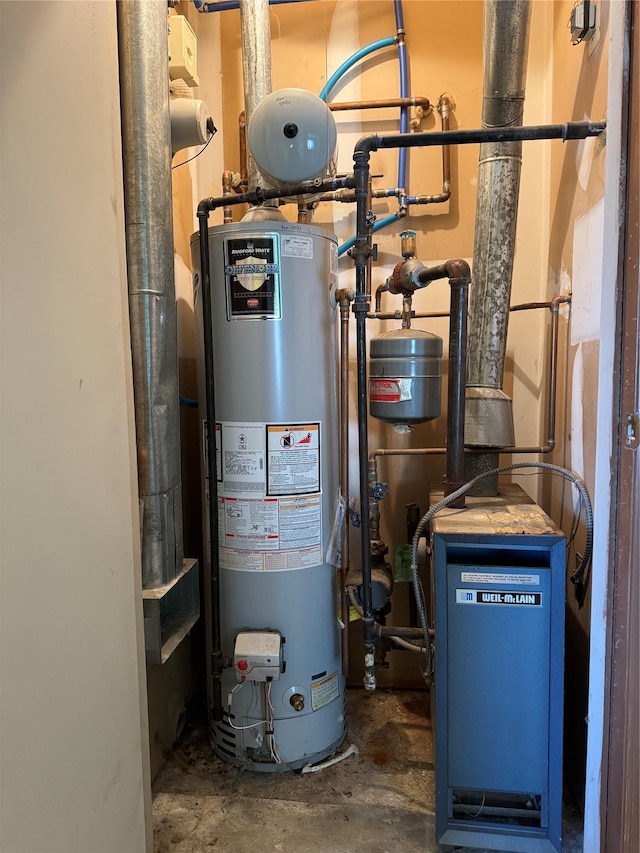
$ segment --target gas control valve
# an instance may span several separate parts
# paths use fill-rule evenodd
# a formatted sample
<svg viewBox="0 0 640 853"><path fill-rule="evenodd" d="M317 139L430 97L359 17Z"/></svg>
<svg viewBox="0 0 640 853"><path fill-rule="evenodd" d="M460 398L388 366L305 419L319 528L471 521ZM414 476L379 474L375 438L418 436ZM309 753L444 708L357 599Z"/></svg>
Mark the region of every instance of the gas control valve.
<svg viewBox="0 0 640 853"><path fill-rule="evenodd" d="M283 640L281 634L276 631L248 631L238 633L235 640L233 663L238 682L248 681L263 682L279 680L280 673L284 671L283 660Z"/></svg>

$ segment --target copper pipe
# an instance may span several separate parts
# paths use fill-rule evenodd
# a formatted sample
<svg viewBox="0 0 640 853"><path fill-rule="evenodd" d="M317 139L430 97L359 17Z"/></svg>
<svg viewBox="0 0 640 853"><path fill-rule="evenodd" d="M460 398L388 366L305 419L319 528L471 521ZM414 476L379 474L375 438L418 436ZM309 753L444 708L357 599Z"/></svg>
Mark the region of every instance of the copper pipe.
<svg viewBox="0 0 640 853"><path fill-rule="evenodd" d="M388 320L396 319L401 320L403 315L399 309L394 312L380 312L377 310L378 306L378 302L376 301L376 311L367 314L367 319ZM411 311L411 319L438 318L445 318L450 316L448 311L444 312L427 312L427 313ZM383 292L388 289L385 285L381 285L376 293L376 299L378 295L378 291Z"/></svg>
<svg viewBox="0 0 640 853"><path fill-rule="evenodd" d="M402 329L411 329L411 316L412 312L411 308L412 298L411 296L403 296L402 321Z"/></svg>
<svg viewBox="0 0 640 853"><path fill-rule="evenodd" d="M242 191L248 190L248 158L247 153L246 130L245 112L243 110L239 115L238 125L239 135L239 168L241 177L240 186Z"/></svg>
<svg viewBox="0 0 640 853"><path fill-rule="evenodd" d="M542 446L501 448L498 452L502 454L545 454L551 452L555 446L555 418L557 391L557 368L559 333L559 305L571 303L571 295L560 295L547 302L524 303L510 307L510 311L531 310L543 308L550 308L552 321L551 326L551 337L549 355L549 373L547 423L547 440ZM444 455L447 451L443 446L433 448L413 448L409 449L395 448L380 448L373 451L369 454L370 462L379 456L405 455L409 456L428 455ZM467 448L465 452L470 453L480 453L485 452L483 448ZM443 316L443 314L433 314L432 316Z"/></svg>
<svg viewBox="0 0 640 853"><path fill-rule="evenodd" d="M451 177L450 146L443 146L442 151L443 185L443 194L447 194L450 198L451 190ZM441 117L441 127L442 131L448 131L450 127L449 117L452 106L452 101L449 95L443 93L440 97L438 105L438 111Z"/></svg>
<svg viewBox="0 0 640 853"><path fill-rule="evenodd" d="M549 358L549 371L547 425L547 441L543 446L536 448L520 448L502 452L521 453L550 453L555 447L555 418L557 391L557 365L559 330L559 308L560 304L571 302L571 296L557 296L549 303L532 303L528 306L519 306L513 310L524 310L528 307L534 308L547 307L551 309L551 336Z"/></svg>
<svg viewBox="0 0 640 853"><path fill-rule="evenodd" d="M308 210L306 205L304 201L298 201L298 205L297 222L300 224L306 224L308 221Z"/></svg>
<svg viewBox="0 0 640 853"><path fill-rule="evenodd" d="M420 107L426 112L431 109L431 104L428 98L419 96L415 97L399 98L383 100L371 100L331 103L327 104L331 111L342 111L366 109L374 109L398 107Z"/></svg>
<svg viewBox="0 0 640 853"><path fill-rule="evenodd" d="M411 203L420 204L430 204L443 203L449 200L451 196L451 174L450 147L445 144L442 148L442 192L437 194L416 196L411 198ZM440 96L437 108L441 118L441 127L442 131L448 131L450 128L449 118L452 105L452 100L449 95L444 94Z"/></svg>
<svg viewBox="0 0 640 853"><path fill-rule="evenodd" d="M322 202L328 202L335 201L333 202L355 203L356 199L355 194L352 190L339 190L335 192L326 193L317 198L317 201Z"/></svg>
<svg viewBox="0 0 640 853"><path fill-rule="evenodd" d="M232 192L232 172L228 170L225 170L222 175L222 192L223 196L231 196ZM223 224L229 224L233 222L232 214L232 210L231 206L223 206Z"/></svg>
<svg viewBox="0 0 640 853"><path fill-rule="evenodd" d="M381 303L381 297L383 292L388 292L388 281L378 286L375 295L375 314L367 314L367 318L370 318L383 319L379 314ZM394 315L386 317L386 319L402 319L402 314L397 311ZM414 317L416 312L411 312Z"/></svg>
<svg viewBox="0 0 640 853"><path fill-rule="evenodd" d="M554 306L566 303L571 303L571 295L560 295L549 301L524 303L510 306L509 311L513 312L517 311L547 308L553 310ZM449 317L449 311L431 312L418 312L412 311L411 315L412 319L428 319ZM382 313L377 311L373 313L366 314L368 319L389 320L396 319L400 320L402 316L399 309L394 312ZM387 289L386 285L382 285L377 289L383 292Z"/></svg>
<svg viewBox="0 0 640 853"><path fill-rule="evenodd" d="M341 590L340 594L341 608L341 619L344 626L342 630L342 665L344 677L349 677L349 605L346 592L346 579L349 567L349 459L349 314L350 300L349 291L339 291L340 319L340 492L345 504L345 513L342 530L341 575Z"/></svg>

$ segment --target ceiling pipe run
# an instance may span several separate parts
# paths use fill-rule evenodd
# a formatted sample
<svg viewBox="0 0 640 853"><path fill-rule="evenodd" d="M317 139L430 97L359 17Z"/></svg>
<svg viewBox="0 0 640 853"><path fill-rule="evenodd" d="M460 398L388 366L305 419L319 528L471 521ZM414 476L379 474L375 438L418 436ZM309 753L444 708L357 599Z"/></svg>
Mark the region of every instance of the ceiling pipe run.
<svg viewBox="0 0 640 853"><path fill-rule="evenodd" d="M498 448L515 444L511 399L502 390L514 255L521 166L521 142L486 142L480 147L472 283L470 294L466 405L465 444L471 447ZM531 11L530 0L484 0L484 58L482 127L495 129L520 127L523 122L526 70ZM485 466L477 454L473 456L477 469L497 467L497 455L488 451ZM487 493L497 492L497 478L487 486Z"/></svg>
<svg viewBox="0 0 640 853"><path fill-rule="evenodd" d="M139 495L142 506L142 564L143 588L150 589L169 583L183 567L183 556L178 366L177 351L177 314L175 298L171 177L171 132L169 106L169 77L167 55L167 4L161 0L119 1L117 7L128 285L134 389Z"/></svg>

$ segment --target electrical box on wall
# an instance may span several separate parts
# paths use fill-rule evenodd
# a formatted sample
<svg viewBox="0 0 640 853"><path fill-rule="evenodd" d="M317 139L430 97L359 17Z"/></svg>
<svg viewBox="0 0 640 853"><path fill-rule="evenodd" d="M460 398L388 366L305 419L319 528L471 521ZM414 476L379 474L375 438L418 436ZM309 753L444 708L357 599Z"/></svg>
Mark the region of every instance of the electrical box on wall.
<svg viewBox="0 0 640 853"><path fill-rule="evenodd" d="M171 80L182 79L191 87L197 87L199 83L197 71L197 38L186 17L180 15L170 16L168 20L169 34L169 70Z"/></svg>

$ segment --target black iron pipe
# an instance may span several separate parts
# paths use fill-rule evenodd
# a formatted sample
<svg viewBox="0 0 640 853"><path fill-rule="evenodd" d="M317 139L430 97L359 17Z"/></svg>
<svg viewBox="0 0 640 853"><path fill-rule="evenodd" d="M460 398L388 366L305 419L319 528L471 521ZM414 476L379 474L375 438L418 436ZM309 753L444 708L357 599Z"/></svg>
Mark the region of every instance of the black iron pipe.
<svg viewBox="0 0 640 853"><path fill-rule="evenodd" d="M357 143L354 150L354 160L356 153L365 154L382 149L412 147L424 147L442 145L454 145L493 142L503 142L554 139L575 140L598 135L606 130L606 122L569 122L563 124L491 129L489 128L403 134L392 134L364 136Z"/></svg>
<svg viewBox="0 0 640 853"><path fill-rule="evenodd" d="M258 187L254 190L233 196L211 197L202 199L198 205L197 212L198 217L219 207L241 204L247 204L258 205L269 200L333 191L345 188L352 189L355 185L354 176L349 175L341 178L318 179L290 185L284 187L264 188Z"/></svg>
<svg viewBox="0 0 640 853"><path fill-rule="evenodd" d="M207 453L207 474L209 486L209 504L208 511L210 558L210 582L211 632L212 651L211 656L211 672L213 680L212 712L214 720L221 720L223 716L221 679L223 670L223 661L221 640L220 587L220 568L219 563L217 466L214 366L211 288L210 277L210 263L208 233L208 210L198 210L200 246L201 284L203 319L203 327L207 433L206 441Z"/></svg>
<svg viewBox="0 0 640 853"><path fill-rule="evenodd" d="M465 389L467 336L467 315L469 280L468 279L450 279L451 297L451 317L449 341L448 372L447 460L446 467L445 495L449 495L465 483L464 462ZM463 497L450 505L454 507L463 507L465 502Z"/></svg>
<svg viewBox="0 0 640 853"><path fill-rule="evenodd" d="M369 504L368 439L367 373L366 356L366 315L369 309L367 290L367 265L371 252L371 226L367 210L369 194L369 156L367 152L360 154L354 153L354 169L356 204L356 239L351 252L355 262L356 288L353 309L356 319L357 406L359 461L361 536L363 622L363 640L365 648L365 662L364 683L365 689L374 690L376 685L374 665L374 642L375 638L371 578L370 532Z"/></svg>
<svg viewBox="0 0 640 853"><path fill-rule="evenodd" d="M350 368L349 357L349 320L350 294L343 290L339 299L340 321L340 488L345 507L342 529L341 573L341 589L340 593L342 629L342 639L341 644L343 675L348 678L349 672L349 604L346 592L346 581L350 560L349 477L349 372Z"/></svg>
<svg viewBox="0 0 640 853"><path fill-rule="evenodd" d="M451 294L450 310L448 388L447 434L445 495L449 495L465 483L464 460L465 385L468 291L471 278L470 268L467 262L461 259L454 259L435 267L418 269L416 276L421 285L445 277L449 279ZM464 507L464 497L452 505L457 508Z"/></svg>

